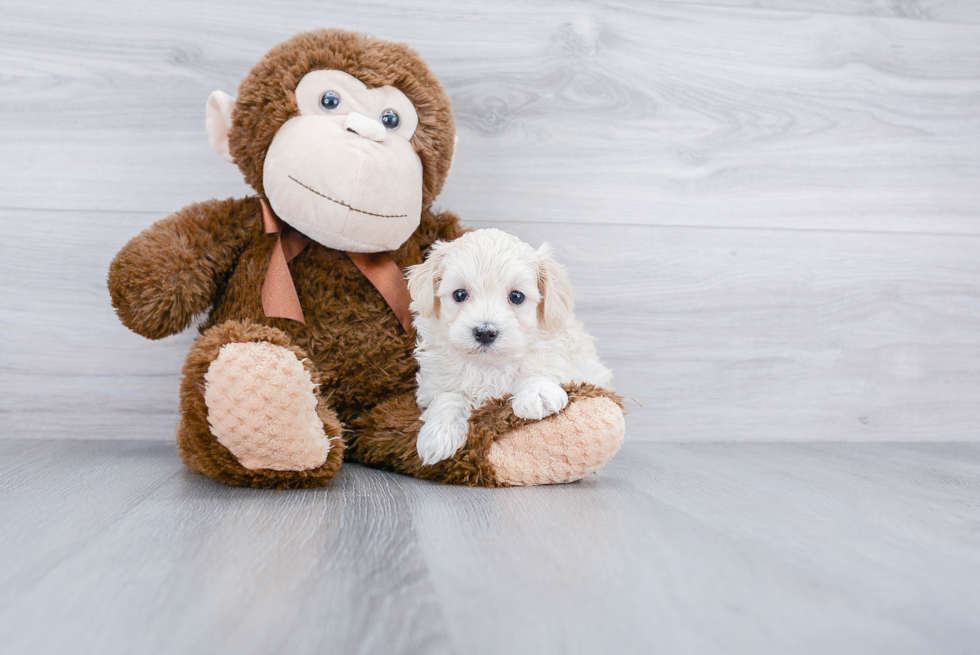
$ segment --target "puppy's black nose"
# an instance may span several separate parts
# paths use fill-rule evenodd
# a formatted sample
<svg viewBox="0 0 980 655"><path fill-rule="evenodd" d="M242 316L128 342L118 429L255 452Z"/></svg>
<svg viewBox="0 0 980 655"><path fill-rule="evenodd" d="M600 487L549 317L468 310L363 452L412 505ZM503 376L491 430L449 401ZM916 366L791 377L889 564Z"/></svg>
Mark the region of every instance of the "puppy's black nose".
<svg viewBox="0 0 980 655"><path fill-rule="evenodd" d="M475 340L481 344L486 345L490 344L496 339L498 334L496 330L488 326L474 328L473 332Z"/></svg>

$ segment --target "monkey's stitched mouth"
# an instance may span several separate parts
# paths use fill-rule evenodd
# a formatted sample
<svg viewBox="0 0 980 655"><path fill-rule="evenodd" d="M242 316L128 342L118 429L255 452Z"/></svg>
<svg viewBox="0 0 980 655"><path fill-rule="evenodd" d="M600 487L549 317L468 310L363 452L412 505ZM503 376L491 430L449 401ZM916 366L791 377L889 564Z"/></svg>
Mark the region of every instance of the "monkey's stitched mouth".
<svg viewBox="0 0 980 655"><path fill-rule="evenodd" d="M347 208L353 211L367 215L384 218L404 218L408 215L385 215L362 210L354 207L342 201L337 200L323 194L293 177L289 174L289 178L300 186L317 195L332 202Z"/></svg>

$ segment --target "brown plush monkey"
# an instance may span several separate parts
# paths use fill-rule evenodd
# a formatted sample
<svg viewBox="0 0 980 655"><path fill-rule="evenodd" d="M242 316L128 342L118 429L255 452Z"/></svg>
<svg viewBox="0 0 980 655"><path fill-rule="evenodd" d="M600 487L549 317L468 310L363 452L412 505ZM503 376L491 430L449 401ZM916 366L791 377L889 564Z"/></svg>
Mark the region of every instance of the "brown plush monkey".
<svg viewBox="0 0 980 655"><path fill-rule="evenodd" d="M448 174L454 149L454 126L450 102L440 83L413 49L338 29L303 33L270 50L241 83L237 100L216 91L208 101L206 127L212 146L236 164L258 196L196 203L153 225L130 241L112 261L108 281L113 304L123 324L147 338L159 339L186 329L197 314L208 313L183 368L177 443L185 465L223 483L272 488L319 487L329 483L344 458L445 483L496 486L568 482L593 472L616 453L624 436L621 399L608 390L583 386L568 387L570 405L559 414L537 422L515 418L505 398L474 411L467 442L452 459L424 467L415 450L420 414L414 398L416 368L402 270L420 262L435 239L452 240L463 232L455 215L430 209Z"/></svg>

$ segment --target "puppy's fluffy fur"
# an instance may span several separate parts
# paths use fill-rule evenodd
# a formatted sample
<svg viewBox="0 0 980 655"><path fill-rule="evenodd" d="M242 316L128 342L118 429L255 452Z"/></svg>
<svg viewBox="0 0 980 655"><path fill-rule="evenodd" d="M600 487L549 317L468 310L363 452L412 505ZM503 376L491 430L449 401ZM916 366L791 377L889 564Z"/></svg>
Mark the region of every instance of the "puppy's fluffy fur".
<svg viewBox="0 0 980 655"><path fill-rule="evenodd" d="M562 410L569 402L562 383L579 382L609 387L613 376L597 357L593 341L573 314L574 292L561 266L552 258L547 244L537 250L513 236L495 228L470 232L451 242L435 242L425 263L409 268L408 281L418 339L415 353L419 364L417 398L424 424L417 439L417 451L426 465L451 457L465 441L471 411L488 400L510 394L515 416L528 419L541 419Z"/></svg>

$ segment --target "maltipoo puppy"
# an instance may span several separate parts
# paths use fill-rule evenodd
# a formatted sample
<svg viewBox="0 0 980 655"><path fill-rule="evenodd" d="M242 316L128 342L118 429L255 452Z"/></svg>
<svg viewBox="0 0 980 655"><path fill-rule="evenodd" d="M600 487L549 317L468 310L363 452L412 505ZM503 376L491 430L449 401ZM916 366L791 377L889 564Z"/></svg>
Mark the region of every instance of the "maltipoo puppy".
<svg viewBox="0 0 980 655"><path fill-rule="evenodd" d="M473 231L451 242L435 242L425 263L410 268L408 282L418 338L415 354L419 364L417 399L424 423L417 439L417 451L427 466L451 457L465 443L471 411L490 399L510 395L515 416L537 420L561 411L569 401L561 384L581 381L609 388L613 375L599 360L593 342L573 313L574 292L562 267L552 258L547 244L536 250L516 237L494 228Z"/></svg>

